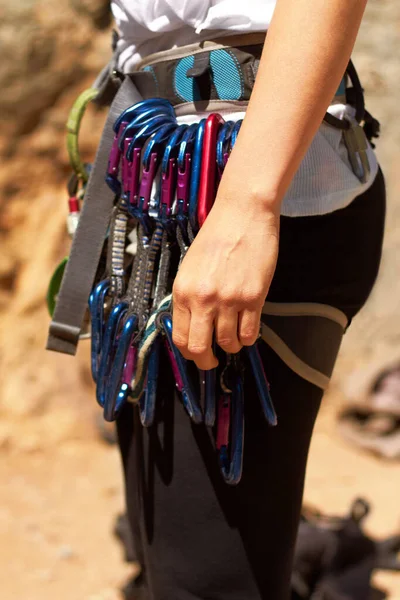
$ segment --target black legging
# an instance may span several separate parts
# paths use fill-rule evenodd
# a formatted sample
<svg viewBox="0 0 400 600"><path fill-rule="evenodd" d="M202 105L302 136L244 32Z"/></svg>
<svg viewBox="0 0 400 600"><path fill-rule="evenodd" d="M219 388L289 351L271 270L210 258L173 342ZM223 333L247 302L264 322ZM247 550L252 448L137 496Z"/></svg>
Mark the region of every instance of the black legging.
<svg viewBox="0 0 400 600"><path fill-rule="evenodd" d="M225 485L221 477L210 433L204 426L192 426L181 404L167 361L162 361L157 424L145 431L140 427L136 409L131 406L125 408L118 421L119 440L124 464L128 513L133 530L139 560L144 567L149 587L149 600L285 600L289 597L292 560L301 506L305 471L311 435L322 397L322 391L290 370L269 347L262 343L260 348L278 417L278 427L269 429L262 416L252 378L247 376L245 386L245 406L246 418L243 478L237 487ZM345 209L323 216L299 218L282 218L280 251L277 269L268 299L279 302L320 302L339 308L351 319L366 301L375 280L380 260L385 208L384 178L380 172L372 187Z"/></svg>

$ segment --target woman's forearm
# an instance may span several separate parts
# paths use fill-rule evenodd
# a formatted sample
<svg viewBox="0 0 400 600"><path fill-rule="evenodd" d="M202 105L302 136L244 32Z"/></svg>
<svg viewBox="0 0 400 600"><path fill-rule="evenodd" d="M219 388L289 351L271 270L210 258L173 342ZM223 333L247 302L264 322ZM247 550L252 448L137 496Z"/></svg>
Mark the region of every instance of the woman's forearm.
<svg viewBox="0 0 400 600"><path fill-rule="evenodd" d="M228 200L232 203L232 190L246 183L247 191L246 196L251 197L262 206L278 210L279 205L312 140L339 85L350 57L367 0L303 0L278 0L277 5L266 40L256 82L246 116L237 143L227 166L219 191L219 201Z"/></svg>
<svg viewBox="0 0 400 600"><path fill-rule="evenodd" d="M277 260L281 201L324 116L343 75L352 50L365 5L365 0L279 0L264 48L256 83L242 128L221 180L214 205L182 263L174 284L173 296L174 316L174 341L185 357L195 361L200 369L214 368L217 362L212 350L213 333L220 348L231 354L239 352L242 346L253 344L258 337L261 311L272 280Z"/></svg>

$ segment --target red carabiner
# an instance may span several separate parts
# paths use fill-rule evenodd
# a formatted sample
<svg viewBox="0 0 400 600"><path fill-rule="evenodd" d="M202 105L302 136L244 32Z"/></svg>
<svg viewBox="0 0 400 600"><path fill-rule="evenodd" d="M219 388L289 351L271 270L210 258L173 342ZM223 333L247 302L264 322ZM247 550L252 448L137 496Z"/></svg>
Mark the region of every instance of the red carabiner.
<svg viewBox="0 0 400 600"><path fill-rule="evenodd" d="M220 128L225 122L221 115L217 113L211 113L206 121L203 144L202 158L197 212L199 227L203 225L211 209L215 199L217 184L217 173L216 146L218 133Z"/></svg>

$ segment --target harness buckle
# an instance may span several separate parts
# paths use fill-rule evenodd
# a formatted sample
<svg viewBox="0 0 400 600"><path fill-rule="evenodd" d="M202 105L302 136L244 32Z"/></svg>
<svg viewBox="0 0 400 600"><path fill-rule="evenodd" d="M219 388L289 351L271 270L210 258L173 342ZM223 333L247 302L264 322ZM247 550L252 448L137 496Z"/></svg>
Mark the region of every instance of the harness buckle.
<svg viewBox="0 0 400 600"><path fill-rule="evenodd" d="M346 119L350 122L350 127L343 131L343 139L348 151L349 160L354 174L363 183L367 182L371 173L371 169L367 153L368 145L367 139L363 128L355 118L347 116Z"/></svg>

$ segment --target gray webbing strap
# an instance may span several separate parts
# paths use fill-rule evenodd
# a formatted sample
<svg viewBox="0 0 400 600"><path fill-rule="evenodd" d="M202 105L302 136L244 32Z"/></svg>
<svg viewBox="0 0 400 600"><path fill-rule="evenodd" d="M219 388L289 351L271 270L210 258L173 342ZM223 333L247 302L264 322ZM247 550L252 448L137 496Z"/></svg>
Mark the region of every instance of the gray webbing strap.
<svg viewBox="0 0 400 600"><path fill-rule="evenodd" d="M116 119L123 110L141 100L141 96L130 79L126 76L110 108L86 191L82 210L63 279L52 321L50 325L46 349L73 355L75 354L84 317L103 246L114 202L115 195L105 182L105 178L111 146L114 138L113 125Z"/></svg>

